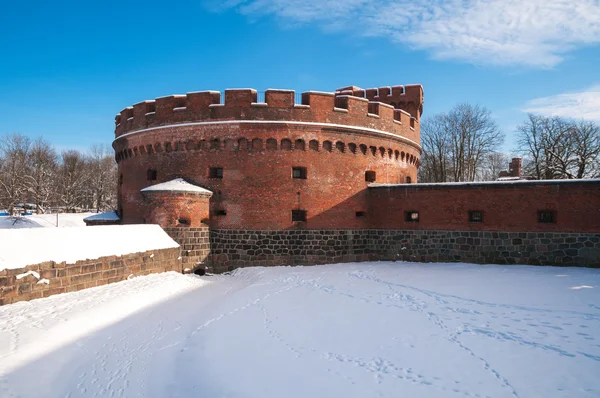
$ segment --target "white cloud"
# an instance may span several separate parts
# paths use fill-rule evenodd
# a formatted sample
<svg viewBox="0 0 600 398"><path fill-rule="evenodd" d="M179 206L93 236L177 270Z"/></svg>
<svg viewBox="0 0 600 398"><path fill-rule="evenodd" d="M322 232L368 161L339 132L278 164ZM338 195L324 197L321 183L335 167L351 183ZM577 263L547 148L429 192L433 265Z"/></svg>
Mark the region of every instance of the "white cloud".
<svg viewBox="0 0 600 398"><path fill-rule="evenodd" d="M461 60L481 64L512 65L524 65L536 67L551 67L561 62L566 54L577 47L600 44L600 0L424 0L416 2L405 0L228 0L220 7L227 10L232 8L245 15L256 17L262 15L274 15L288 23L317 23L326 28L336 28L371 36L382 36L417 49L429 51L436 58Z"/></svg>
<svg viewBox="0 0 600 398"><path fill-rule="evenodd" d="M600 84L580 92L565 93L552 96L534 99L527 103L523 111L548 116L558 116L581 119L600 121Z"/></svg>

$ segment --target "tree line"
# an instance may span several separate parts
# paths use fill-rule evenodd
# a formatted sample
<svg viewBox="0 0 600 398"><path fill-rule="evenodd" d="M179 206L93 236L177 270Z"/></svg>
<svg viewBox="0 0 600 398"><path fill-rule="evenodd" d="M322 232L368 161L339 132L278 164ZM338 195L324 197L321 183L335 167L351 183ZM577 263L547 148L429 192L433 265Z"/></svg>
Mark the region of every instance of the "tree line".
<svg viewBox="0 0 600 398"><path fill-rule="evenodd" d="M446 113L442 113L423 119L421 123L421 143L423 150L419 172L419 182L451 182L496 180L500 172L508 168L509 156L499 150L505 139L505 135L500 129L487 108L477 105L459 104ZM564 179L600 177L600 125L591 121L580 121L558 117L549 117L529 114L526 120L517 127L517 147L513 156L523 157L523 175L536 179Z"/></svg>
<svg viewBox="0 0 600 398"><path fill-rule="evenodd" d="M59 152L47 141L41 138L33 140L26 136L14 133L0 136L0 209L6 209L12 216L18 204L32 204L38 213L42 213L49 209L71 212L81 209L100 211L116 208L117 169L112 148L104 145L94 145L86 152L74 150L66 150Z"/></svg>

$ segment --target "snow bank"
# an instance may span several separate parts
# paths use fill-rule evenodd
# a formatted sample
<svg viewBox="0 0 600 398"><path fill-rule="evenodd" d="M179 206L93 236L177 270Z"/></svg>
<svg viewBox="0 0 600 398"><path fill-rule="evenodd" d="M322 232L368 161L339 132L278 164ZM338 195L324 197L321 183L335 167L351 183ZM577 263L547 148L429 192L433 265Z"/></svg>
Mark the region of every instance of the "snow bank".
<svg viewBox="0 0 600 398"><path fill-rule="evenodd" d="M154 185L148 187L141 190L141 192L156 192L165 191L176 192L197 193L212 194L212 192L206 189L196 185L189 183L182 178L178 178L167 182Z"/></svg>
<svg viewBox="0 0 600 398"><path fill-rule="evenodd" d="M7 268L13 269L48 261L74 263L79 260L94 259L114 255L121 255L152 250L179 247L158 225L122 225L114 226L79 227L65 228L37 228L10 230L0 230L0 241L2 245L0 252L0 270Z"/></svg>
<svg viewBox="0 0 600 398"><path fill-rule="evenodd" d="M120 219L116 212L117 211L108 211L110 212L106 212L92 215L87 217L83 219L84 223L86 221L119 221Z"/></svg>

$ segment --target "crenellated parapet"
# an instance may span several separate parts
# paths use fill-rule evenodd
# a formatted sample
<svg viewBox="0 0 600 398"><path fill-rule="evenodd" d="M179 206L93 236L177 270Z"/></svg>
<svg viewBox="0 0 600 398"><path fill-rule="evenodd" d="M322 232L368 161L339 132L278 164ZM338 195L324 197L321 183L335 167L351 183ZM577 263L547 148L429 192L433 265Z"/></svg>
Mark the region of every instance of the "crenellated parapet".
<svg viewBox="0 0 600 398"><path fill-rule="evenodd" d="M395 109L403 110L419 121L423 111L423 89L421 85L407 85L405 86L387 86L376 88L364 89L354 86L343 87L336 90L336 96L345 95L350 95L361 98L364 98L371 102L377 102L390 105Z"/></svg>
<svg viewBox="0 0 600 398"><path fill-rule="evenodd" d="M116 138L151 128L188 123L211 123L234 120L312 123L323 123L369 129L389 133L419 142L419 119L422 106L422 86L407 86L402 88L402 93L395 87L391 87L389 96L382 88L374 94L368 90L344 90L334 93L310 91L302 93L300 105L295 102L295 92L291 90L267 90L264 95L264 102L258 102L258 92L253 89L226 89L223 97L219 91L194 92L183 95L171 95L141 102L122 110L115 118L116 127L115 134Z"/></svg>

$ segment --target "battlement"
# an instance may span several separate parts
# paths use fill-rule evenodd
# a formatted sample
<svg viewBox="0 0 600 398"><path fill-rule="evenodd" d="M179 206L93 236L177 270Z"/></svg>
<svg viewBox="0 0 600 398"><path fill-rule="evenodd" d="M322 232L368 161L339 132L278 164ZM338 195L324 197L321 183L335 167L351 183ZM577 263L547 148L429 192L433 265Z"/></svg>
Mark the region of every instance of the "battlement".
<svg viewBox="0 0 600 398"><path fill-rule="evenodd" d="M300 105L295 102L295 91L270 89L264 93L264 102L258 102L258 92L253 89L227 89L223 96L217 91L190 92L184 95L174 95L143 101L122 110L115 118L115 137L150 128L183 123L230 121L234 120L286 122L305 122L337 124L382 131L395 134L419 143L419 112L411 113L411 108L422 95L422 86L396 86L387 91L378 88L376 92L356 88L335 92L323 92L311 91L302 93ZM408 106L404 109L405 102Z"/></svg>
<svg viewBox="0 0 600 398"><path fill-rule="evenodd" d="M420 119L423 111L423 89L421 85L408 85L404 86L387 86L376 88L364 89L354 86L343 87L336 90L336 95L351 95L356 97L365 98L369 101L374 102L378 102L390 105L394 108L407 111L413 118Z"/></svg>

